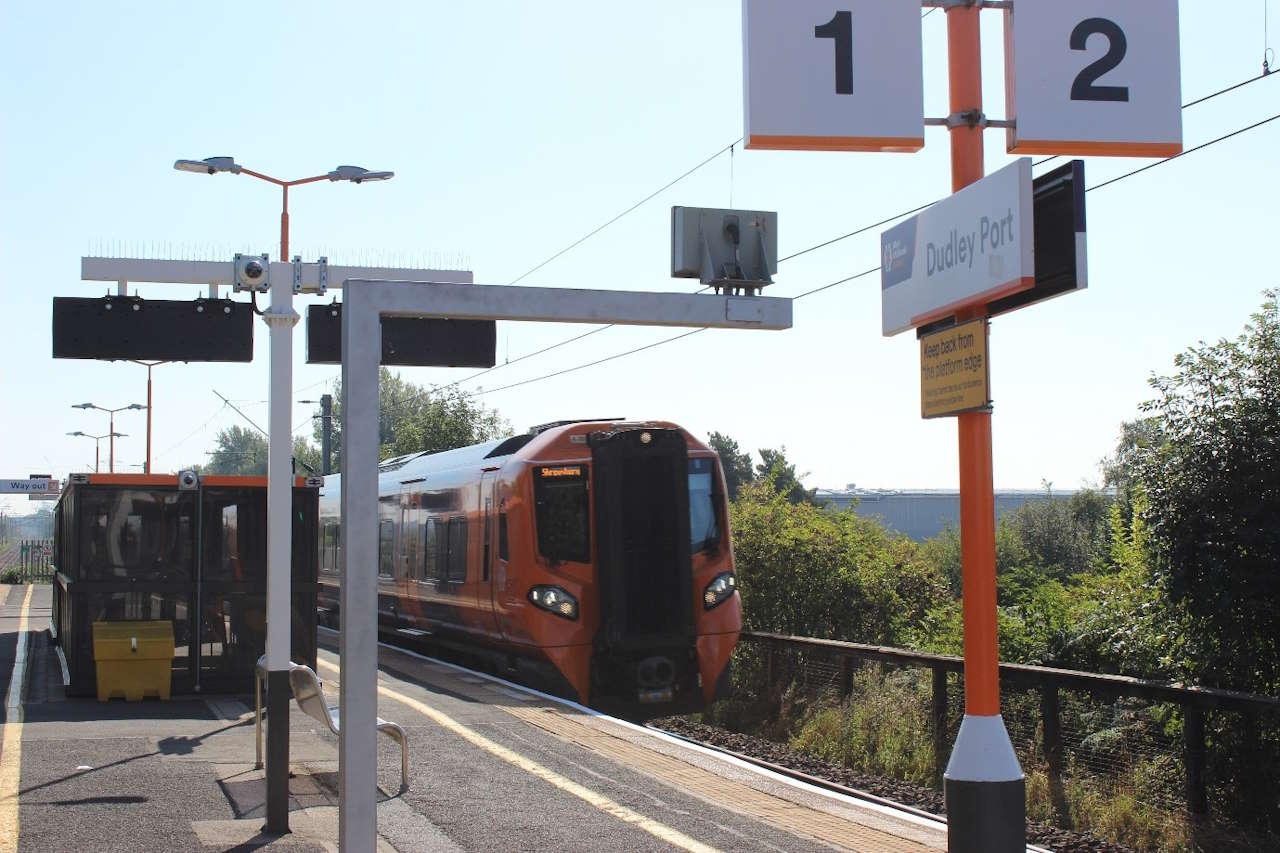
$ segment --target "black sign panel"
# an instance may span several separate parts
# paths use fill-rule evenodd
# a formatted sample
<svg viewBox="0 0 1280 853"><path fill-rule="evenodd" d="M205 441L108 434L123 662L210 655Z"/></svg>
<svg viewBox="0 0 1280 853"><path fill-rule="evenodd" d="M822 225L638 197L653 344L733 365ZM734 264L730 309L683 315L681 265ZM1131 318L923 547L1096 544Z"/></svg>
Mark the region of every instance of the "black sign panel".
<svg viewBox="0 0 1280 853"><path fill-rule="evenodd" d="M199 299L191 301L149 300L126 296L109 296L100 298L54 297L53 302L53 357L110 360L140 360L220 362L250 362L253 357L253 315L249 303L226 300Z"/></svg>
<svg viewBox="0 0 1280 853"><path fill-rule="evenodd" d="M1033 227L1035 283L1032 288L989 303L986 307L987 316L994 316L1074 290L1083 289L1086 283L1085 232L1084 163L1080 160L1074 160L1033 180ZM917 328L917 338L956 325L954 316Z"/></svg>
<svg viewBox="0 0 1280 853"><path fill-rule="evenodd" d="M491 320L460 320L427 318L384 317L381 322L382 336L381 364L391 366L492 367L496 360L496 322ZM307 363L339 364L341 360L341 329L342 307L339 302L328 305L309 306L307 318Z"/></svg>
<svg viewBox="0 0 1280 853"><path fill-rule="evenodd" d="M1084 164L1080 159L1033 179L1033 204L1035 285L1030 289L993 302L988 305L988 315L992 316L1083 287L1085 270L1081 268L1084 264L1083 237L1085 233Z"/></svg>

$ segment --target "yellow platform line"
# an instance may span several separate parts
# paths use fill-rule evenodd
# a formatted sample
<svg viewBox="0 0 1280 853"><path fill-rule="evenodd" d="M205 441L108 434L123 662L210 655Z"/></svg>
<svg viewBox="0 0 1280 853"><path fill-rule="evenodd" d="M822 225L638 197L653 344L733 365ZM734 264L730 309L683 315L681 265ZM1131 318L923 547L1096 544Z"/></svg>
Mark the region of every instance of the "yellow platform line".
<svg viewBox="0 0 1280 853"><path fill-rule="evenodd" d="M0 749L0 853L16 853L18 848L19 824L19 787L20 783L22 718L21 711L21 693L25 670L28 621L28 614L34 587L28 584L20 613L14 667L11 674L10 687L6 705L6 721L4 725L2 745Z"/></svg>
<svg viewBox="0 0 1280 853"><path fill-rule="evenodd" d="M717 853L716 849L700 842L666 825L645 816L603 795L589 789L483 736L429 705L379 684L378 693L406 705L424 715L439 725L498 758L553 785L557 788L624 822L632 825L669 844L692 853ZM339 666L319 658L318 665L339 672Z"/></svg>

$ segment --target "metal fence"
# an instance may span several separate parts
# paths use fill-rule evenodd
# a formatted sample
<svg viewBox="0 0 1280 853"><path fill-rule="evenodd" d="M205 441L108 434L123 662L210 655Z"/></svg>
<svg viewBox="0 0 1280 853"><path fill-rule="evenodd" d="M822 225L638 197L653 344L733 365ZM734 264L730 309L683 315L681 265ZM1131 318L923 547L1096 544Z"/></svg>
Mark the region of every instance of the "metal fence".
<svg viewBox="0 0 1280 853"><path fill-rule="evenodd" d="M53 539L25 539L19 541L6 543L0 550L0 572L16 571L18 583L52 583L55 572L52 562Z"/></svg>
<svg viewBox="0 0 1280 853"><path fill-rule="evenodd" d="M1184 836L1190 848L1247 829L1275 842L1280 821L1280 699L1207 688L1180 686L1125 677L1025 665L1001 664L1002 715L1028 780L1028 817L1065 828L1091 830L1101 818L1164 826L1148 840L1151 848L1167 848L1170 838ZM863 768L907 777L939 787L963 712L963 659L956 657L854 643L744 631L735 690L778 701L853 706L866 718L879 695L881 717L865 722L867 729L897 729L872 732L871 739L898 738L898 758L884 766ZM1136 847L1145 847L1140 831L1132 830L1128 840ZM1237 849L1260 849L1245 841Z"/></svg>

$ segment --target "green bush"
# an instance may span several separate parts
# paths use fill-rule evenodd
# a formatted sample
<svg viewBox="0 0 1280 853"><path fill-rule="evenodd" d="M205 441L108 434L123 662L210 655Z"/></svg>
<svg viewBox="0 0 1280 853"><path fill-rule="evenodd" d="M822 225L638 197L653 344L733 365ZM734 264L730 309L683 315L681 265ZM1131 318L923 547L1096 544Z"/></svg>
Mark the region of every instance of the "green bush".
<svg viewBox="0 0 1280 853"><path fill-rule="evenodd" d="M0 572L0 584L20 584L23 582L21 570L15 567L11 567Z"/></svg>

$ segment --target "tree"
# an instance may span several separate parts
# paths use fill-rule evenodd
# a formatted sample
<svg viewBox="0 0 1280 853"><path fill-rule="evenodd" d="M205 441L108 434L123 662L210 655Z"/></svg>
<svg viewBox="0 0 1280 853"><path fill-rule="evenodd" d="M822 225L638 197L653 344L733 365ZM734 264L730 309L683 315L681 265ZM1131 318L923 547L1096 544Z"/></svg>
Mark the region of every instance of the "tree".
<svg viewBox="0 0 1280 853"><path fill-rule="evenodd" d="M1268 290L1261 308L1236 340L1195 346L1175 357L1176 373L1150 380L1158 395L1142 408L1158 421L1161 444L1142 453L1137 467L1149 501L1145 514L1155 580L1180 612L1187 664L1202 681L1225 687L1262 692L1280 690L1280 476L1280 316L1276 290Z"/></svg>
<svg viewBox="0 0 1280 853"><path fill-rule="evenodd" d="M806 501L792 502L787 494L776 491L770 479L759 479L745 486L732 506L735 565L739 577L745 621L749 629L899 646L906 641L908 630L948 598L946 582L936 568L920 557L918 547L907 538L889 532L879 520L860 517L851 511L829 512Z"/></svg>
<svg viewBox="0 0 1280 853"><path fill-rule="evenodd" d="M268 446L266 438L255 430L233 425L222 430L216 435L214 449L210 452L208 462L199 468L202 474L236 475L263 475L267 474L268 456Z"/></svg>
<svg viewBox="0 0 1280 853"><path fill-rule="evenodd" d="M736 499L742 486L754 480L751 455L740 451L738 443L726 435L716 432L710 432L708 443L719 456L726 483L729 501Z"/></svg>
<svg viewBox="0 0 1280 853"><path fill-rule="evenodd" d="M380 370L379 403L379 458L384 459L404 454L424 451L433 452L457 448L512 434L511 425L494 410L489 409L456 387L430 388L412 383L382 366ZM334 383L333 398L332 451L335 459L334 470L340 470L342 416L341 381ZM316 417L314 431L317 442L322 440L320 419Z"/></svg>
<svg viewBox="0 0 1280 853"><path fill-rule="evenodd" d="M801 475L797 476L794 465L786 460L785 446L775 450L766 448L758 451L762 461L756 467L756 479L768 483L774 493L784 496L792 504L805 503L817 504L815 497L816 489L806 489L800 481Z"/></svg>

